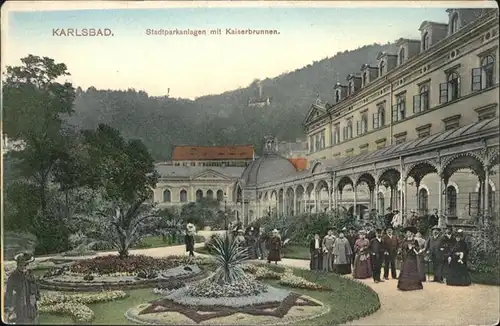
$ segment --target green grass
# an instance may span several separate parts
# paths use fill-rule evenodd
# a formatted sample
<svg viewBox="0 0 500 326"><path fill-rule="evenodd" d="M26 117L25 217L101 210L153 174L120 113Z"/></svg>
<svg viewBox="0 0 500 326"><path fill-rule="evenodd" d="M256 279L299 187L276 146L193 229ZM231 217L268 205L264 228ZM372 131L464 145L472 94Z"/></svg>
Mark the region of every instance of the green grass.
<svg viewBox="0 0 500 326"><path fill-rule="evenodd" d="M335 290L331 292L296 289L281 286L275 281L267 280L263 281L275 287L284 288L299 293L307 295L321 301L332 308L329 313L317 318L297 324L300 325L335 325L339 324L368 315L374 312L380 307L380 303L377 294L367 286L359 282L352 281L330 273L315 272L299 269L293 269L295 274L305 278L310 281L324 285ZM152 289L139 289L127 291L129 297L123 300L119 300L111 302L90 305L94 312L96 317L92 325L111 324L134 325L125 318L124 313L129 309L159 297L152 293ZM70 317L42 314L40 317L40 324L74 324ZM281 265L268 267L278 272L283 272L283 267Z"/></svg>
<svg viewBox="0 0 500 326"><path fill-rule="evenodd" d="M96 317L92 324L95 325L105 325L103 324L111 325L115 324L126 325L137 325L124 317L124 314L128 309L158 298L159 297L152 292L152 289L139 289L135 290L125 291L130 295L126 299L109 302L90 305L89 306L94 312ZM50 325L51 324L75 324L69 316L61 316L45 314L40 314L40 324Z"/></svg>

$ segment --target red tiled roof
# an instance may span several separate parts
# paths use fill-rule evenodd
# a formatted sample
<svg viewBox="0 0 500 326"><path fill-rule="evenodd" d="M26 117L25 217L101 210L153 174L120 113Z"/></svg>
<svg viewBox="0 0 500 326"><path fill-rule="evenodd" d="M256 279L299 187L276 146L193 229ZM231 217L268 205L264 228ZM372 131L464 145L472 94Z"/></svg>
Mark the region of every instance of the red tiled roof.
<svg viewBox="0 0 500 326"><path fill-rule="evenodd" d="M288 158L288 159L294 166L298 171L301 171L307 169L307 167L308 163L306 158Z"/></svg>
<svg viewBox="0 0 500 326"><path fill-rule="evenodd" d="M241 146L175 146L173 150L172 157L172 161L187 160L251 160L254 155L254 147L251 145L245 145Z"/></svg>

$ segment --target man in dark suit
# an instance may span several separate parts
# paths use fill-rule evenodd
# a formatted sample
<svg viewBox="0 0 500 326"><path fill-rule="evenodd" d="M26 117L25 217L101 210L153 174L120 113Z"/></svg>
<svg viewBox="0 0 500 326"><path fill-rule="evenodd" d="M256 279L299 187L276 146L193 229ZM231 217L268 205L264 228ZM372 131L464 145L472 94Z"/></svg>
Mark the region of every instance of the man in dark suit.
<svg viewBox="0 0 500 326"><path fill-rule="evenodd" d="M438 225L439 221L439 216L438 209L433 209L433 213L429 216L428 225L431 229L436 226Z"/></svg>
<svg viewBox="0 0 500 326"><path fill-rule="evenodd" d="M440 248L441 242L440 229L435 225L432 229L432 235L426 240L425 245L425 250L433 266L433 282L442 282L442 275L443 263L444 259L441 252Z"/></svg>
<svg viewBox="0 0 500 326"><path fill-rule="evenodd" d="M401 246L401 241L397 236L393 234L393 230L392 227L388 227L385 234L382 239L385 247L384 258L384 279L388 281L389 267L391 271L391 276L393 279L397 279L396 266L396 259L398 251Z"/></svg>
<svg viewBox="0 0 500 326"><path fill-rule="evenodd" d="M351 264L354 264L355 254L354 246L357 239L357 237L356 230L353 228L349 230L349 234L347 236L348 241L350 245L352 253L351 258Z"/></svg>
<svg viewBox="0 0 500 326"><path fill-rule="evenodd" d="M382 229L375 229L375 237L370 242L369 249L371 253L371 258L373 277L375 283L383 282L380 277L381 275L381 269L384 258L384 254L386 250L382 238Z"/></svg>
<svg viewBox="0 0 500 326"><path fill-rule="evenodd" d="M447 278L449 274L449 265L447 259L451 254L452 250L456 243L456 239L453 235L453 231L452 226L447 226L444 236L442 237L440 242L439 249L442 255L442 275L443 279Z"/></svg>
<svg viewBox="0 0 500 326"><path fill-rule="evenodd" d="M376 237L376 231L374 227L370 223L366 223L365 226L366 231L367 229L367 239L371 241L373 239Z"/></svg>

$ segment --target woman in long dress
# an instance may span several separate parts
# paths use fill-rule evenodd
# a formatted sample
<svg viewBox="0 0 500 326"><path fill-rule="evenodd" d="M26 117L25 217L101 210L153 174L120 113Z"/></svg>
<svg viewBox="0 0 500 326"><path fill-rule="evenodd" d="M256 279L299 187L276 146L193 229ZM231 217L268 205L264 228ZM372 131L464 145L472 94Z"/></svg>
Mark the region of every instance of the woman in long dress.
<svg viewBox="0 0 500 326"><path fill-rule="evenodd" d="M468 248L464 238L462 230L458 230L456 236L456 241L457 241L451 251L451 254L448 258L447 262L450 267L450 271L449 276L446 280L446 284L452 286L467 286L471 285L471 281L469 273L467 269Z"/></svg>
<svg viewBox="0 0 500 326"><path fill-rule="evenodd" d="M420 275L422 283L426 281L426 274L425 253L425 239L423 239L421 234L422 233L418 232L415 235L415 240L416 240L418 244L417 253L418 251L417 260L417 265Z"/></svg>
<svg viewBox="0 0 500 326"><path fill-rule="evenodd" d="M256 245L257 241L257 237L255 233L254 227L250 227L245 238L246 238L246 243L248 250L248 255L249 259L255 259L257 258Z"/></svg>
<svg viewBox="0 0 500 326"><path fill-rule="evenodd" d="M281 261L281 237L280 237L277 229L272 230L272 236L269 238L268 243L268 255L267 259L268 263L275 262L276 265L278 261Z"/></svg>
<svg viewBox="0 0 500 326"><path fill-rule="evenodd" d="M403 242L402 247L402 251L403 261L398 281L397 289L405 291L419 290L424 288L421 280L421 276L418 269L417 260L418 250L419 246L418 242L414 238L414 236L417 232L416 228L411 226L403 229L406 233L406 238Z"/></svg>
<svg viewBox="0 0 500 326"><path fill-rule="evenodd" d="M310 252L310 269L313 270L322 270L322 262L323 258L322 256L323 252L322 243L321 239L318 233L314 235L314 237L310 242L309 248Z"/></svg>
<svg viewBox="0 0 500 326"><path fill-rule="evenodd" d="M363 230L359 232L359 237L356 241L354 247L356 253L354 262L354 266L353 277L356 279L364 279L372 277L372 271L370 258L370 254L368 249L369 245L369 240L365 238L367 232Z"/></svg>
<svg viewBox="0 0 500 326"><path fill-rule="evenodd" d="M334 264L334 271L340 275L344 275L351 274L351 260L352 254L351 247L348 241L345 237L343 232L340 232L338 237L335 241L333 246Z"/></svg>

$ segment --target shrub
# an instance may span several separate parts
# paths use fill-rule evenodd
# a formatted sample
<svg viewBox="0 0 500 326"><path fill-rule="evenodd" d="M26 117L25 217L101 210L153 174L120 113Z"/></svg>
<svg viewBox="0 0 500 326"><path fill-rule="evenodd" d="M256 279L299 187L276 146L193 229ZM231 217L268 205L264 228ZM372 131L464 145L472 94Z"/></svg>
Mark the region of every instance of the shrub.
<svg viewBox="0 0 500 326"><path fill-rule="evenodd" d="M271 280L280 280L281 278L281 274L263 267L258 267L255 272L255 278L258 280L270 279Z"/></svg>
<svg viewBox="0 0 500 326"><path fill-rule="evenodd" d="M265 217L253 223L256 225L261 225L268 231L269 231L275 228L279 230L283 240L290 239L290 244L303 245L307 245L311 236L317 233L322 235L326 234L327 230L332 228L336 230L340 230L345 227L348 228L361 228L360 221L346 213L319 213L317 214L304 214L292 216L276 218L274 217Z"/></svg>
<svg viewBox="0 0 500 326"><path fill-rule="evenodd" d="M471 236L468 239L469 247L468 267L472 272L490 274L497 277L499 256L498 249L500 246L500 240L498 237L498 232L500 231L500 227L494 221L487 224L489 225L479 226L477 230L472 232Z"/></svg>
<svg viewBox="0 0 500 326"><path fill-rule="evenodd" d="M246 279L246 275L243 269L243 263L249 259L247 248L240 247L237 243L226 234L223 238L215 238L215 243L210 247L213 248L216 267L214 278L214 281L219 284L223 284L227 283L232 284Z"/></svg>

